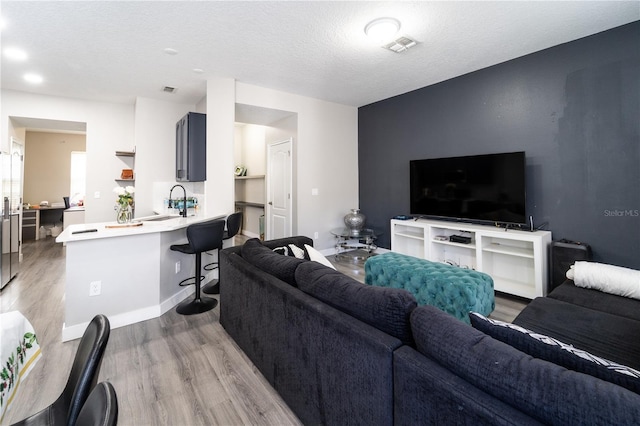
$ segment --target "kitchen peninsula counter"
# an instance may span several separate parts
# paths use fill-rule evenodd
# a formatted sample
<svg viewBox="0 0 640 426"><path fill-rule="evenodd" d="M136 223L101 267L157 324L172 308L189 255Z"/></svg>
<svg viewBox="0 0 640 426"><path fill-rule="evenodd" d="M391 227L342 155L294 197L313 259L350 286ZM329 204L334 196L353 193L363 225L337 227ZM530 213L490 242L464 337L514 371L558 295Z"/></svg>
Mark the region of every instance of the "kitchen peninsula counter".
<svg viewBox="0 0 640 426"><path fill-rule="evenodd" d="M118 227L116 222L71 225L56 238L56 242L66 244L65 318L61 340L66 341L80 338L94 315L103 314L109 318L112 329L161 316L195 291L193 286L179 287L178 282L194 275L195 257L170 250L170 245L187 243L186 227L191 224L218 218L223 219L226 215L216 216L167 217L157 216L137 219L128 227ZM216 269L205 278L205 282L217 275ZM77 231L96 230L91 232L77 233Z"/></svg>

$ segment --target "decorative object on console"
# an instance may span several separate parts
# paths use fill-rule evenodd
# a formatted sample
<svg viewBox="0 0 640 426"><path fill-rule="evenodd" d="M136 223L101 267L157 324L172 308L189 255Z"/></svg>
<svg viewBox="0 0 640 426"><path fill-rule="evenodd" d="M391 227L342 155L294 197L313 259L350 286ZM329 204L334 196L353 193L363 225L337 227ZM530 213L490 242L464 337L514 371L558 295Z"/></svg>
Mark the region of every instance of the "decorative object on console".
<svg viewBox="0 0 640 426"><path fill-rule="evenodd" d="M132 210L134 202L133 197L133 193L135 192L135 188L132 186L128 186L124 187L115 187L114 191L118 196L116 203L115 209L117 212L116 216L116 220L119 224L123 224L131 222L132 218Z"/></svg>
<svg viewBox="0 0 640 426"><path fill-rule="evenodd" d="M246 176L247 172L247 168L241 165L237 165L234 171L235 176L239 176L238 177L242 176Z"/></svg>
<svg viewBox="0 0 640 426"><path fill-rule="evenodd" d="M366 220L366 216L361 213L359 209L351 209L351 212L345 215L344 220L345 225L351 230L351 236L357 236L359 232L364 228Z"/></svg>
<svg viewBox="0 0 640 426"><path fill-rule="evenodd" d="M124 180L133 180L133 169L122 169L121 174L121 179Z"/></svg>

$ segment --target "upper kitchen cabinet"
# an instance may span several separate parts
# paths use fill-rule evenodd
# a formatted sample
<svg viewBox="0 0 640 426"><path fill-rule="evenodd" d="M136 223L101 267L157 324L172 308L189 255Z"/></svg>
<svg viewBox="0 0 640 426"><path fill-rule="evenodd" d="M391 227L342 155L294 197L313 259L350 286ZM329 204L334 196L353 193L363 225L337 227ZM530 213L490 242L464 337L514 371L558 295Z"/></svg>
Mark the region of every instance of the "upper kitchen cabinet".
<svg viewBox="0 0 640 426"><path fill-rule="evenodd" d="M197 182L206 180L206 114L190 112L181 119L176 125L176 181L185 182Z"/></svg>

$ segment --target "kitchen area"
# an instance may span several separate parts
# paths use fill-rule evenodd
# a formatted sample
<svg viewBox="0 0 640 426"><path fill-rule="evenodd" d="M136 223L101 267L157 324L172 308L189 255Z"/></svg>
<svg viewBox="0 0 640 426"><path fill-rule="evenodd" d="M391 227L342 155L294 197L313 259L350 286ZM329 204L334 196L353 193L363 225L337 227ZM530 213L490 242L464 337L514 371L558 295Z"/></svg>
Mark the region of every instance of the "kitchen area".
<svg viewBox="0 0 640 426"><path fill-rule="evenodd" d="M114 212L112 221L68 225L55 241L66 245L65 321L62 332L62 341L75 339L81 336L89 321L98 313L106 314L114 328L158 317L195 292L193 286L178 286L179 282L194 275L194 256L170 250L170 246L185 243L187 226L212 219L224 219L229 212L211 215L199 209L198 196L192 191L207 180L206 157L206 114L190 112L177 122L175 134L175 182L153 182L153 214L142 216L135 213L138 191L135 186L135 149L115 151L115 156L121 159L125 165L116 181L118 185L114 190L118 213ZM217 270L208 272L204 282L217 277Z"/></svg>

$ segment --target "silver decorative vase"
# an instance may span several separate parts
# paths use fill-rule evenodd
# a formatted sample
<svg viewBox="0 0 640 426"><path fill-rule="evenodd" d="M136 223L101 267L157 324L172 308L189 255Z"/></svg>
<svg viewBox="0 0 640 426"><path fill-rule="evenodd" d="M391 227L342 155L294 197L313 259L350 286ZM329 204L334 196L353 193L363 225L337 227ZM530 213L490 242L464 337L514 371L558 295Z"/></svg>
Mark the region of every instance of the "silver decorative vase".
<svg viewBox="0 0 640 426"><path fill-rule="evenodd" d="M360 209L351 209L351 212L344 216L344 222L347 228L350 229L352 235L358 235L365 225L366 217L364 214L360 213Z"/></svg>

